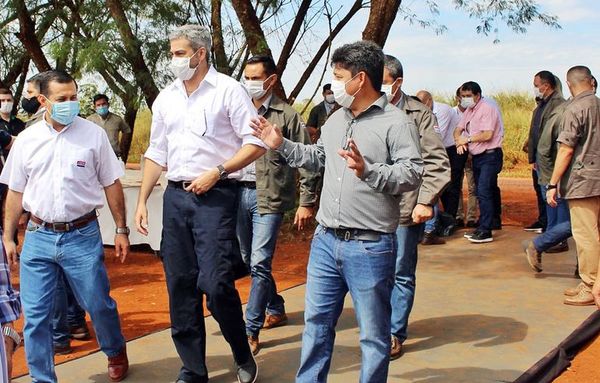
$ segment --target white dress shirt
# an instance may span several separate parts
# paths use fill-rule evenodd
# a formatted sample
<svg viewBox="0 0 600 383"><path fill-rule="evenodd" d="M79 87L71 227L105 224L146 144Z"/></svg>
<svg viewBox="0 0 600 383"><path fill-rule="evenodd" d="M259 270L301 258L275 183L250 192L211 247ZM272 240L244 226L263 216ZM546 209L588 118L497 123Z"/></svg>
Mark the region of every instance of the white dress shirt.
<svg viewBox="0 0 600 383"><path fill-rule="evenodd" d="M453 134L456 127L457 127L460 120L460 116L456 112L451 106L443 103L433 101L433 113L436 117L438 122L438 127L437 131L441 136L444 147L449 147L455 145Z"/></svg>
<svg viewBox="0 0 600 383"><path fill-rule="evenodd" d="M162 166L169 167L166 176L169 181L191 181L204 172L213 169L233 157L242 146L248 144L265 147L261 141L252 135L253 130L249 125L251 119L257 117L257 111L244 87L234 79L218 72L211 66L205 77L196 90L188 97L183 82L178 79L161 91L152 107L153 114L150 141L145 157ZM240 171L229 174L231 178L240 178Z"/></svg>
<svg viewBox="0 0 600 383"><path fill-rule="evenodd" d="M6 164L0 176L0 182L8 185L9 189L23 194L23 208L46 222L70 222L104 205L103 188L111 185L124 174L123 166L114 153L104 130L96 124L76 116L74 122L58 132L43 119L23 131L16 139L12 147Z"/></svg>

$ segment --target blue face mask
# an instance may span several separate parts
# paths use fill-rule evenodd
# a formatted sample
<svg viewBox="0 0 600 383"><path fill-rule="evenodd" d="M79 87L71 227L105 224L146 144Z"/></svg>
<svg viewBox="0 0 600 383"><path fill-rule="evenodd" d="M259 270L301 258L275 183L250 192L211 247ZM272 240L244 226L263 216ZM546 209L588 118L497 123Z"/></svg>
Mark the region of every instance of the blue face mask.
<svg viewBox="0 0 600 383"><path fill-rule="evenodd" d="M62 102L52 103L51 118L55 121L62 125L68 125L72 123L75 117L79 114L80 110L80 106L79 101L66 101Z"/></svg>
<svg viewBox="0 0 600 383"><path fill-rule="evenodd" d="M107 106L100 106L102 107L97 107L96 110L97 114L98 114L103 117L107 115L109 110L109 107Z"/></svg>

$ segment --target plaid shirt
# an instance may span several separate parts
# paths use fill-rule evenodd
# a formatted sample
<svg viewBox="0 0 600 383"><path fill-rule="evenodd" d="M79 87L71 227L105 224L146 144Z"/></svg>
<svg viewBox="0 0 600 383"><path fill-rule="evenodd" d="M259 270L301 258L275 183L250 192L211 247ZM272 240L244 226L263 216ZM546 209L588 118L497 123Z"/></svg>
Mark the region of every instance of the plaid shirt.
<svg viewBox="0 0 600 383"><path fill-rule="evenodd" d="M2 254L2 258L0 260L0 323L4 324L10 322L17 320L19 318L21 311L21 305L18 292L12 288L10 281L10 273L5 252L3 247L0 241L0 246Z"/></svg>

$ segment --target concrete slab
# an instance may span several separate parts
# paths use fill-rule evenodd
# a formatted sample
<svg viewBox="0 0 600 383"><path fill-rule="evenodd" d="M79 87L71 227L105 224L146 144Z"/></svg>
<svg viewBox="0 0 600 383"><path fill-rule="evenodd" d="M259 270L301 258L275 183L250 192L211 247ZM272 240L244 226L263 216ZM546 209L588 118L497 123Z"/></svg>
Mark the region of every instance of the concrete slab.
<svg viewBox="0 0 600 383"><path fill-rule="evenodd" d="M572 277L575 266L574 243L570 252L544 256L544 273L534 274L528 267L520 246L521 240L534 237L518 228L507 227L496 234L494 243L475 246L457 235L444 246L420 247L417 296L410 324L410 338L405 345L405 355L390 364L389 382L449 382L511 382L567 336L572 330L594 311L595 307L571 307L564 305L562 291L579 283ZM261 382L292 382L298 365L301 345L304 285L284 292L290 322L288 326L261 332L262 349L257 357ZM171 341L169 331L163 331L129 342L128 347L132 370L127 382L173 382L180 366L179 360ZM358 333L351 302L348 298L339 325L329 382L358 382L360 364L360 350L358 346ZM212 318L207 318L207 360L212 382L235 382L232 358L227 345L218 332L218 326ZM62 383L107 382L105 356L99 353L57 366L57 373ZM23 377L15 382L27 382L29 378Z"/></svg>

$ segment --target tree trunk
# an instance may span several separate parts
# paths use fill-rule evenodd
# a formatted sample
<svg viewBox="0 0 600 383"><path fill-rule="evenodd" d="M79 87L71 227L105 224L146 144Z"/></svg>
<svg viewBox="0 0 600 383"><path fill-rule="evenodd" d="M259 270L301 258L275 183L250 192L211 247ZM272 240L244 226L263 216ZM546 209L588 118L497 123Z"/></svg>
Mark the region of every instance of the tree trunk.
<svg viewBox="0 0 600 383"><path fill-rule="evenodd" d="M311 75L329 46L331 42L356 13L363 7L363 0L355 0L355 1L351 8L346 15L335 27L332 31L330 36L324 41L319 49L315 54L313 58L306 68L301 77L292 91L289 96L288 101L295 100L298 95Z"/></svg>
<svg viewBox="0 0 600 383"><path fill-rule="evenodd" d="M52 69L42 49L38 39L35 33L36 27L34 21L32 20L24 0L16 0L14 1L20 26L19 34L17 32L17 38L23 43L24 47L30 55L32 60L40 72L50 70Z"/></svg>
<svg viewBox="0 0 600 383"><path fill-rule="evenodd" d="M362 36L363 40L369 40L375 42L381 47L383 47L387 39L390 30L397 15L399 7L403 0L372 0L371 3L369 17L368 21Z"/></svg>
<svg viewBox="0 0 600 383"><path fill-rule="evenodd" d="M220 72L230 75L231 73L231 69L228 64L227 56L225 50L222 29L222 18L221 14L222 0L211 0L211 14L212 36L212 43L214 52L216 69Z"/></svg>
<svg viewBox="0 0 600 383"><path fill-rule="evenodd" d="M297 37L305 19L311 4L312 0L303 0L298 9L293 23L282 49L279 59L277 63L277 72L280 79L285 70L292 50Z"/></svg>
<svg viewBox="0 0 600 383"><path fill-rule="evenodd" d="M16 81L19 76L22 72L22 69L24 65L28 66L30 61L27 53L23 53L8 71L4 78L0 80L0 88L10 88Z"/></svg>
<svg viewBox="0 0 600 383"><path fill-rule="evenodd" d="M126 103L124 99L125 108L124 121L130 126L131 130L131 134L125 134L122 136L121 147L121 155L124 162L127 163L127 161L131 145L135 122L139 108L138 104L129 100L128 99Z"/></svg>
<svg viewBox="0 0 600 383"><path fill-rule="evenodd" d="M148 107L151 108L154 101L159 94L159 90L156 85L148 67L145 62L143 54L140 47L140 43L134 35L128 21L120 0L106 0L109 11L116 24L125 48L126 58L131 64L136 82L142 91Z"/></svg>

